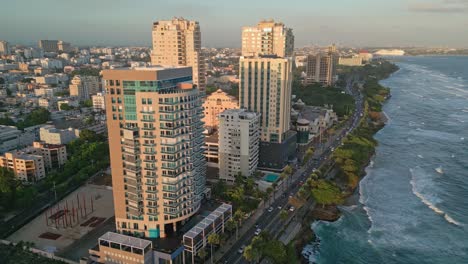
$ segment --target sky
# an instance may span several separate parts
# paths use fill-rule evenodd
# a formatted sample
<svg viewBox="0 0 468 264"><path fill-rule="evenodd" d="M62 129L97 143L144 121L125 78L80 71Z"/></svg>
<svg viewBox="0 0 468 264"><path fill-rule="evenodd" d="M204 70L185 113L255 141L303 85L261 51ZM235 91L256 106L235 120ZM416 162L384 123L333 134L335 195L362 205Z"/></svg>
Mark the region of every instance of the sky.
<svg viewBox="0 0 468 264"><path fill-rule="evenodd" d="M254 25L262 19L274 19L282 22L293 29L296 47L332 44L362 47L367 46L411 46L468 47L468 0L271 0L87 0L1 0L0 31L0 38L14 44L31 44L40 39L60 39L76 45L108 45L112 46L133 45L150 45L152 21L171 19L176 16L199 21L202 33L202 45L206 47L240 47L240 39L241 27Z"/></svg>

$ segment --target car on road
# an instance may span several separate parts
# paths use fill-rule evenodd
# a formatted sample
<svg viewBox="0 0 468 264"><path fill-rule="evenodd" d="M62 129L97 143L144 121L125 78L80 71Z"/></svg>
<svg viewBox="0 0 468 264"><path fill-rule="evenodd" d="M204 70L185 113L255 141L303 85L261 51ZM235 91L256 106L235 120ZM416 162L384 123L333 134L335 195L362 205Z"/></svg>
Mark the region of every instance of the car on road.
<svg viewBox="0 0 468 264"><path fill-rule="evenodd" d="M296 207L292 206L289 208L289 211L294 212L295 208Z"/></svg>
<svg viewBox="0 0 468 264"><path fill-rule="evenodd" d="M272 212L273 211L273 207L269 207L268 210L268 212Z"/></svg>
<svg viewBox="0 0 468 264"><path fill-rule="evenodd" d="M254 234L256 235L254 236L258 236L261 232L262 230L259 228L257 228Z"/></svg>
<svg viewBox="0 0 468 264"><path fill-rule="evenodd" d="M244 245L243 245L239 248L238 252L239 254L243 254L244 251L246 246Z"/></svg>
<svg viewBox="0 0 468 264"><path fill-rule="evenodd" d="M282 208L281 204L280 206L279 204L278 209L281 210Z"/></svg>

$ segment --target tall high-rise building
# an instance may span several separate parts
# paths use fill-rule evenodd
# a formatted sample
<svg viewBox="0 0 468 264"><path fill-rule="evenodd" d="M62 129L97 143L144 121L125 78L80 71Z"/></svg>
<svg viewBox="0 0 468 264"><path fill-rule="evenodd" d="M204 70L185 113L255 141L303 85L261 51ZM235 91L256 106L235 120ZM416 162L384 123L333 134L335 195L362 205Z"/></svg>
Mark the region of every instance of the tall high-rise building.
<svg viewBox="0 0 468 264"><path fill-rule="evenodd" d="M240 77L239 90L240 108L244 108L250 111L261 113L261 140L265 142L278 143L282 143L287 137L287 132L290 128L291 91L292 83L292 66L293 62L291 58L281 58L273 56L265 57L240 57Z"/></svg>
<svg viewBox="0 0 468 264"><path fill-rule="evenodd" d="M204 91L206 86L205 73L205 63L201 51L201 35L199 23L196 21L190 21L183 18L175 18L171 20L162 20L153 23L152 36L153 49L151 56L151 61L152 65L192 66L193 72L193 83L197 85L199 89Z"/></svg>
<svg viewBox="0 0 468 264"><path fill-rule="evenodd" d="M220 179L231 182L234 182L238 173L247 177L251 176L257 168L258 162L260 135L259 114L254 112L249 112L244 109L233 109L226 110L219 115L219 167L220 169L219 173Z"/></svg>
<svg viewBox="0 0 468 264"><path fill-rule="evenodd" d="M58 44L59 41L57 40L39 40L38 43L39 48L40 48L45 52L57 52L59 51Z"/></svg>
<svg viewBox="0 0 468 264"><path fill-rule="evenodd" d="M58 51L66 52L70 52L71 50L71 44L67 42L65 42L61 40L59 42L58 40L57 47Z"/></svg>
<svg viewBox="0 0 468 264"><path fill-rule="evenodd" d="M314 55L310 55L307 57L306 74L306 84L319 83L323 85L330 86L334 84L336 72L336 68L338 64L339 57L337 53L334 44L328 48L327 54L322 52Z"/></svg>
<svg viewBox="0 0 468 264"><path fill-rule="evenodd" d="M69 85L70 95L71 96L77 97L81 100L87 100L91 98L91 96L96 94L101 91L100 90L100 84L99 77L95 76L83 76L77 75L71 80L71 84Z"/></svg>
<svg viewBox="0 0 468 264"><path fill-rule="evenodd" d="M8 55L10 54L9 43L6 41L0 40L0 55Z"/></svg>
<svg viewBox="0 0 468 264"><path fill-rule="evenodd" d="M192 67L170 67L154 66L146 68L103 70L103 77L105 81L107 116L116 224L116 228L119 233L139 235L149 238L166 237L199 210L201 201L205 191L206 162L203 155L202 93L192 85Z"/></svg>
<svg viewBox="0 0 468 264"><path fill-rule="evenodd" d="M242 56L274 55L281 57L289 57L293 56L294 44L294 36L291 29L286 27L283 23L275 22L271 20L259 22L256 26L250 27L242 27Z"/></svg>

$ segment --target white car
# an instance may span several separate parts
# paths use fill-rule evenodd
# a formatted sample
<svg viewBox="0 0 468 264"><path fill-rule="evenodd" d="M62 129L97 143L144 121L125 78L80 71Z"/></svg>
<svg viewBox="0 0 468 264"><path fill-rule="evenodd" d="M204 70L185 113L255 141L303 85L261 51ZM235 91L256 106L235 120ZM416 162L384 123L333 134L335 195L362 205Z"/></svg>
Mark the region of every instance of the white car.
<svg viewBox="0 0 468 264"><path fill-rule="evenodd" d="M273 211L273 207L269 207L268 212L272 213L271 212Z"/></svg>
<svg viewBox="0 0 468 264"><path fill-rule="evenodd" d="M259 228L257 228L254 234L256 235L254 236L258 236L261 232L262 230Z"/></svg>
<svg viewBox="0 0 468 264"><path fill-rule="evenodd" d="M293 212L295 210L294 206L291 206L289 209L289 211Z"/></svg>
<svg viewBox="0 0 468 264"><path fill-rule="evenodd" d="M239 248L238 252L239 254L243 254L244 250L246 246L244 245L243 245Z"/></svg>

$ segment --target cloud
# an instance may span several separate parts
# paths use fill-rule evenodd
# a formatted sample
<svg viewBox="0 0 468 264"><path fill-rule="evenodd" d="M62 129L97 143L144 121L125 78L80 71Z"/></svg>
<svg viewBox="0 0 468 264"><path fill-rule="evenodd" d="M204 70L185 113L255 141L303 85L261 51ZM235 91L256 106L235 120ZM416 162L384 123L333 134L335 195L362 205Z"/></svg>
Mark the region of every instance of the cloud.
<svg viewBox="0 0 468 264"><path fill-rule="evenodd" d="M468 13L468 0L444 0L442 1L435 1L428 3L423 3L419 2L410 4L408 9L413 12L428 13Z"/></svg>

